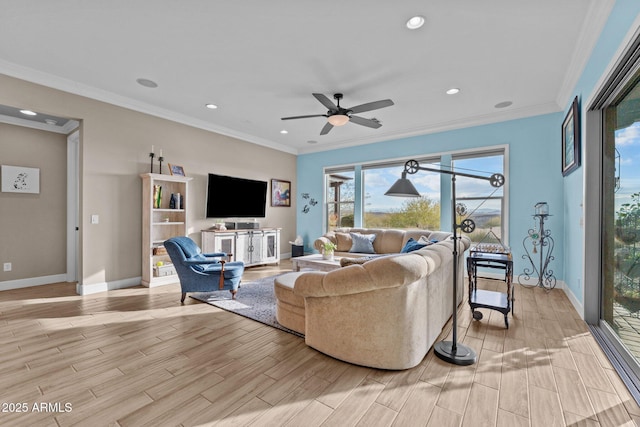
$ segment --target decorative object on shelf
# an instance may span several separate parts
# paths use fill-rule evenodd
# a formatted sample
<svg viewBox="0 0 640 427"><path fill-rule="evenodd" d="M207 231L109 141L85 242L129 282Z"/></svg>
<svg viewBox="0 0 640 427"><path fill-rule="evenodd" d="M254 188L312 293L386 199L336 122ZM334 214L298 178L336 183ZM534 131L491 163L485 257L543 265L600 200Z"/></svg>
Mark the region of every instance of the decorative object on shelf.
<svg viewBox="0 0 640 427"><path fill-rule="evenodd" d="M151 150L150 154L149 152L150 162L150 173L153 173L153 160L155 156L154 149L154 145L152 145Z"/></svg>
<svg viewBox="0 0 640 427"><path fill-rule="evenodd" d="M562 173L565 177L580 166L581 160L580 125L578 96L576 96L562 124Z"/></svg>
<svg viewBox="0 0 640 427"><path fill-rule="evenodd" d="M334 243L330 241L326 241L324 244L323 251L323 259L333 261L334 259L334 254L335 250L337 247Z"/></svg>
<svg viewBox="0 0 640 427"><path fill-rule="evenodd" d="M185 173L185 172L182 166L172 164L168 164L169 170L171 175L178 176L186 176Z"/></svg>
<svg viewBox="0 0 640 427"><path fill-rule="evenodd" d="M172 193L171 195L170 202L170 206L169 204L170 209L181 209L182 201L182 199L180 193Z"/></svg>
<svg viewBox="0 0 640 427"><path fill-rule="evenodd" d="M279 207L280 206L287 207L291 207L291 182L283 180L275 179L271 179L271 206Z"/></svg>
<svg viewBox="0 0 640 427"><path fill-rule="evenodd" d="M25 193L36 194L40 194L40 169L37 168L1 165L2 192Z"/></svg>
<svg viewBox="0 0 640 427"><path fill-rule="evenodd" d="M153 200L153 207L157 209L161 208L162 192L162 186L160 185L154 185Z"/></svg>
<svg viewBox="0 0 640 427"><path fill-rule="evenodd" d="M457 221L458 211L467 211L464 205L458 207L456 200L456 176L461 176L489 181L492 187L497 188L504 185L505 179L502 174L495 173L488 177L450 170L423 167L415 160L410 160L405 163L401 178L396 181L384 195L407 197L417 197L421 196L413 184L406 178L407 174L416 174L419 170L436 172L442 174L447 174L451 176L451 184L453 243L452 283L453 289L452 341L440 341L434 345L434 352L441 359L447 362L458 365L470 365L475 363L477 359L475 351L466 345L457 343L457 294L458 272L458 255L459 237L457 231L459 227L464 231L468 230L472 231L476 228L474 221L469 218L464 219L459 225Z"/></svg>
<svg viewBox="0 0 640 427"><path fill-rule="evenodd" d="M522 258L529 261L531 267L526 267L522 273L518 277L518 283L523 286L528 287L534 287L538 286L548 290L555 288L556 284L556 278L552 269L549 268L549 264L555 258L552 254L555 244L554 239L552 238L550 230L545 229L545 222L550 215L547 202L538 202L534 208L534 227L528 230L528 233L523 240L523 245L525 252ZM538 279L535 284L529 284L532 276L537 273ZM535 264L533 259L532 254L539 254L538 266ZM529 252L529 246L533 246L531 252Z"/></svg>
<svg viewBox="0 0 640 427"><path fill-rule="evenodd" d="M159 164L159 174L162 174L162 164L164 160L163 153L162 149L160 149L160 153L158 158Z"/></svg>

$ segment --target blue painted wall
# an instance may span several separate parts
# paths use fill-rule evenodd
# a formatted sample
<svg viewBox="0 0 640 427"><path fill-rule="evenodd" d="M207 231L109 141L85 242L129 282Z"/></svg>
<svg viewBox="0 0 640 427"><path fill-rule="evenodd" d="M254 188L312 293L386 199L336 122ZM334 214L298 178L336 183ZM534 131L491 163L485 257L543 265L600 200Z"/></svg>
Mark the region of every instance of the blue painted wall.
<svg viewBox="0 0 640 427"><path fill-rule="evenodd" d="M570 101L565 107L565 111L569 110L573 97L577 95L581 103L581 117L585 118L586 104L597 89L595 86L601 78L611 62L618 59L614 57L628 32L635 30L632 25L640 13L640 0L618 0L613 9L587 64L578 82L575 87ZM582 223L584 216L583 207L584 181L584 168L582 166L563 180L564 194L564 228L565 254L564 252L565 274L564 280L569 289L580 303L584 303L584 262L583 258L585 241L584 230ZM583 119L582 124L582 144L586 139L585 128Z"/></svg>
<svg viewBox="0 0 640 427"><path fill-rule="evenodd" d="M513 248L516 273L520 273L524 266L522 240L533 225L533 206L540 201L548 201L553 215L547 225L554 235L563 236L562 217L563 191L559 157L560 151L557 138L563 114L558 113L500 123L407 138L298 156L298 193L308 193L319 201L323 202L323 168L337 165L358 164L389 159L420 157L431 154L474 149L490 146L505 145L509 146L509 162L506 173L509 185L509 209L510 213L509 232L509 243ZM305 240L305 251L312 251L313 240L322 234L323 204L319 203L305 214L301 212L297 215L297 231ZM558 239L556 249L557 257L553 267L558 277L562 278L562 239Z"/></svg>
<svg viewBox="0 0 640 427"><path fill-rule="evenodd" d="M640 0L617 0L588 62L567 104L562 112L523 119L354 147L298 156L298 191L309 193L319 201L323 202L323 167L338 165L363 163L392 158L417 156L505 144L509 146L508 178L509 182L509 242L514 252L515 274L519 274L527 264L522 258L522 240L533 223L532 216L534 203L547 200L552 215L547 224L556 240L555 259L551 265L557 278L564 281L579 303L583 304L584 232L582 225L582 212L584 172L582 167L563 179L560 169L560 126L574 96L582 100L583 118L585 104L628 32L633 31L633 23L640 13ZM314 239L322 233L323 205L319 202L308 214L298 213L297 218L297 231L305 238L306 251L310 251ZM583 142L585 137L583 120Z"/></svg>

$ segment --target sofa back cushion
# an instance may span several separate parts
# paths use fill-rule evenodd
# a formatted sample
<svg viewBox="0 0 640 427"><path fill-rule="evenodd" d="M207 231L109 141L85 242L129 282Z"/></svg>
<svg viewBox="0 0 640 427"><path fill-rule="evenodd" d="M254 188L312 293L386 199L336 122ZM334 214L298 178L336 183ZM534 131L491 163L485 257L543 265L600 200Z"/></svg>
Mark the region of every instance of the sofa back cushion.
<svg viewBox="0 0 640 427"><path fill-rule="evenodd" d="M335 237L337 246L336 251L343 252L347 252L351 249L352 245L352 238L349 233L341 232L335 232Z"/></svg>

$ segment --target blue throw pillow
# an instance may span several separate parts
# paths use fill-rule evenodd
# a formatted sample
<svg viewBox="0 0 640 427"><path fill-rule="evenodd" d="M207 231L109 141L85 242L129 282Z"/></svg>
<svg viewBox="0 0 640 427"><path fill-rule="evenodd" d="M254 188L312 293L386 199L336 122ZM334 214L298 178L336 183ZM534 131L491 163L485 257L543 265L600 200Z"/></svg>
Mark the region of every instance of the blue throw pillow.
<svg viewBox="0 0 640 427"><path fill-rule="evenodd" d="M374 234L368 234L350 233L352 240L352 246L349 252L360 253L367 253L374 254L373 242L377 236Z"/></svg>
<svg viewBox="0 0 640 427"><path fill-rule="evenodd" d="M412 238L409 238L409 239L403 248L402 247L401 253L407 253L418 250L426 246L427 246L427 244L423 244L416 241Z"/></svg>

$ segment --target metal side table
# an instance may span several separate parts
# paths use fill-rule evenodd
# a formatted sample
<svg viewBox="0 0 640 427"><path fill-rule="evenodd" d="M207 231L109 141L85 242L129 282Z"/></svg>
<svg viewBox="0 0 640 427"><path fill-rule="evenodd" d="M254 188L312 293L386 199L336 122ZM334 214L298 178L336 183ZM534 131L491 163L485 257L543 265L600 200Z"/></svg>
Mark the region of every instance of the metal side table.
<svg viewBox="0 0 640 427"><path fill-rule="evenodd" d="M467 269L469 281L469 303L475 320L481 320L483 316L481 312L476 310L479 308L485 308L499 311L504 315L505 325L508 330L509 325L508 320L508 314L510 310L513 316L514 291L512 286L513 274L513 263L511 254L497 253L473 252L467 257ZM503 280L506 284L506 293L500 292L477 289L477 282L479 278L484 278L478 276L478 268L488 268L504 270L504 278ZM487 279L492 278L483 277Z"/></svg>

